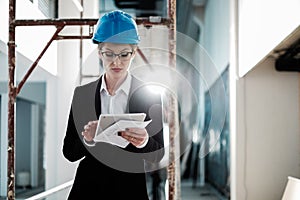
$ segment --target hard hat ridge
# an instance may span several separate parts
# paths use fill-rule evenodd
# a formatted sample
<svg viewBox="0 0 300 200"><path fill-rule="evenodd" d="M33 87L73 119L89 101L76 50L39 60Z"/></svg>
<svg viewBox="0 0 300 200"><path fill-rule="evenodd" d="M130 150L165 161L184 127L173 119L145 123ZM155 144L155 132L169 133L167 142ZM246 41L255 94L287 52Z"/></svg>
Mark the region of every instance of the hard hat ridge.
<svg viewBox="0 0 300 200"><path fill-rule="evenodd" d="M108 42L112 43L131 44L138 44L140 40L138 33L138 32L137 26L133 18L128 14L124 12L119 10L115 10L104 15L99 19L92 39L94 43Z"/></svg>

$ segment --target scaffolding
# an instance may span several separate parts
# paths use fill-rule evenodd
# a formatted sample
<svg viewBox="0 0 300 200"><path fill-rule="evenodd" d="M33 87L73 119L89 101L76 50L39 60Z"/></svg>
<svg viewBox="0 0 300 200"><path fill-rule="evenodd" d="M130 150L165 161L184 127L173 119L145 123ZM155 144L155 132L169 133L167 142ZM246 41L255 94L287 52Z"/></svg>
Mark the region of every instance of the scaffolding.
<svg viewBox="0 0 300 200"><path fill-rule="evenodd" d="M81 67L82 69L82 40L91 38L94 30L93 28L98 19L82 19L82 11L79 19L56 19L34 20L16 20L16 0L9 0L9 30L8 53L8 66L9 70L8 91L8 126L7 167L7 199L11 200L15 200L15 122L15 118L16 108L15 110L16 99L26 81L34 70L48 48L54 40L80 39L80 75L82 75ZM56 30L44 48L28 70L18 85L16 84L15 77L15 68L16 62L15 53L16 43L15 39L16 29L17 26L55 26ZM175 96L169 96L169 106L168 110L169 128L169 160L171 161L168 166L169 200L180 199L180 182L178 172L178 159L176 162L176 157L178 158L178 152L179 147L175 136L178 135L178 114L177 101ZM137 25L143 25L147 27L151 27L157 25L163 25L169 28L169 66L176 68L176 0L167 0L168 14L168 18L162 18L160 22L153 22L148 18L136 18ZM80 35L60 35L60 33L66 26L80 26ZM89 35L82 35L82 26L89 26ZM148 60L141 50L138 50L138 52L147 64ZM83 5L83 0L81 0L81 5Z"/></svg>

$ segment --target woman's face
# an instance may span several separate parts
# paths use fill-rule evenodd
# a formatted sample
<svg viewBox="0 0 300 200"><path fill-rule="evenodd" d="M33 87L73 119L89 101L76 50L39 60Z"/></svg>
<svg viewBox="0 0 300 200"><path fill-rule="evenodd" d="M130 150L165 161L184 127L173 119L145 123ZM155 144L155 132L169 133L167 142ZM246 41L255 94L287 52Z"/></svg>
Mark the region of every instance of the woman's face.
<svg viewBox="0 0 300 200"><path fill-rule="evenodd" d="M106 78L115 79L113 80L125 78L127 74L127 71L131 63L131 62L135 55L135 50L133 46L128 44L119 44L107 43L103 43L99 49L99 56L102 61L104 68L106 72Z"/></svg>

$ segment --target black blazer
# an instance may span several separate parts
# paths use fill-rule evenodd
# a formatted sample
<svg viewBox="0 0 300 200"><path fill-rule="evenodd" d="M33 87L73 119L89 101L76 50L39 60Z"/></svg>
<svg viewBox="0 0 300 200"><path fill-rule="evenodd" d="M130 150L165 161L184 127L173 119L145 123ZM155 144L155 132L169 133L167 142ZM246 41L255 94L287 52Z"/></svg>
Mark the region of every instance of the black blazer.
<svg viewBox="0 0 300 200"><path fill-rule="evenodd" d="M151 119L153 120L146 128L149 135L149 140L146 146L140 149L130 144L124 149L105 143L99 142L93 147L86 146L83 142L83 138L81 134L84 126L90 121L98 119L101 112L101 103L100 94L101 78L95 81L85 85L77 87L74 92L73 98L68 121L68 124L63 146L63 153L66 159L72 162L82 159L79 164L73 185L68 198L69 200L84 199L129 199L148 200L146 185L145 172L145 163L157 163L162 159L164 152L161 100L161 96L153 94L147 89L147 85L133 76L130 90L127 108L128 113L146 113L146 120Z"/></svg>

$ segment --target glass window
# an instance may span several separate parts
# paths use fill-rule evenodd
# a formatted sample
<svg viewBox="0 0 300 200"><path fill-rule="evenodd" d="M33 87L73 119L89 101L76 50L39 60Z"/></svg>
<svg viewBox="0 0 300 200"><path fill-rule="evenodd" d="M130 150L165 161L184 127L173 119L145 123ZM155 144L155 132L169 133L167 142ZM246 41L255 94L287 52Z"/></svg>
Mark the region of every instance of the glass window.
<svg viewBox="0 0 300 200"><path fill-rule="evenodd" d="M48 18L57 18L58 16L58 0L30 0L33 4L37 6L40 11Z"/></svg>

